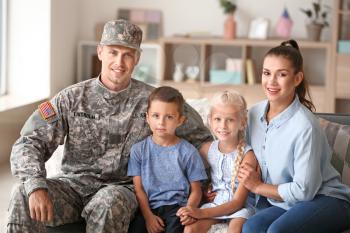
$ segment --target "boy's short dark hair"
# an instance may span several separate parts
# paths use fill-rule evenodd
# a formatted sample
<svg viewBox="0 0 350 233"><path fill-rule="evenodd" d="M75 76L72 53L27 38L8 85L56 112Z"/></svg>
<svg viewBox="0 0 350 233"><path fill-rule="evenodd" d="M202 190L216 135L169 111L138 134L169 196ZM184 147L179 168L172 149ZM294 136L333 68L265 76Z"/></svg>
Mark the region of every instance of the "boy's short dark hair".
<svg viewBox="0 0 350 233"><path fill-rule="evenodd" d="M164 102L171 103L175 103L178 107L178 108L180 115L183 115L184 109L184 105L185 101L183 96L177 89L167 86L162 86L153 90L151 94L149 95L148 100L148 104L147 111L148 111L152 102L152 101L157 100Z"/></svg>

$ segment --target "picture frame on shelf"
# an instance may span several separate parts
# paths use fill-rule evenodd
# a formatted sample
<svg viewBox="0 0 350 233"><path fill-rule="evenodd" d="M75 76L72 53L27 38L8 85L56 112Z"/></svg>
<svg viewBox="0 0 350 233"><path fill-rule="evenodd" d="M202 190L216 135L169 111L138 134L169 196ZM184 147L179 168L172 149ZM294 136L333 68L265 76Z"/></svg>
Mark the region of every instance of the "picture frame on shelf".
<svg viewBox="0 0 350 233"><path fill-rule="evenodd" d="M268 36L269 20L265 18L256 18L252 20L250 24L248 38L253 39L267 39Z"/></svg>

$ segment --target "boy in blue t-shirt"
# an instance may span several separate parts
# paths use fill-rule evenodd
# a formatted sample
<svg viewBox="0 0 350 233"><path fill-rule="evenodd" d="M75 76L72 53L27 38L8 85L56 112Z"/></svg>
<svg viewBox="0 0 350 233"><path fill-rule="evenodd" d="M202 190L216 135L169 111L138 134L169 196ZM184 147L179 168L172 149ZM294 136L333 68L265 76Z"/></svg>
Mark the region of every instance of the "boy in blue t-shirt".
<svg viewBox="0 0 350 233"><path fill-rule="evenodd" d="M201 158L196 148L187 141L176 136L175 131L185 120L183 113L184 99L180 92L173 88L164 86L155 89L150 95L148 99L147 120L153 135L132 146L130 158L128 166L128 176L133 176L133 181L140 210L130 225L129 229L129 233L138 233L147 232L154 233L158 232L175 233L182 233L185 225L191 224L197 220L190 217L177 217L176 213L178 209L184 206L192 206L197 207L200 202L202 194L200 181L207 179L204 166Z"/></svg>

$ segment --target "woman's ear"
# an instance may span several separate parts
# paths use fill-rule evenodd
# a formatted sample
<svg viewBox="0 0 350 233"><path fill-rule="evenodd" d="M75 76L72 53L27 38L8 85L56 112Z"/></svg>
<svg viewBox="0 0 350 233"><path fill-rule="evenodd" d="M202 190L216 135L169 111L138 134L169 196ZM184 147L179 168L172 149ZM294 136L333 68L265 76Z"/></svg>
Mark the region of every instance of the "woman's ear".
<svg viewBox="0 0 350 233"><path fill-rule="evenodd" d="M295 75L294 86L296 87L303 81L304 77L303 71L302 73L301 71L299 72Z"/></svg>

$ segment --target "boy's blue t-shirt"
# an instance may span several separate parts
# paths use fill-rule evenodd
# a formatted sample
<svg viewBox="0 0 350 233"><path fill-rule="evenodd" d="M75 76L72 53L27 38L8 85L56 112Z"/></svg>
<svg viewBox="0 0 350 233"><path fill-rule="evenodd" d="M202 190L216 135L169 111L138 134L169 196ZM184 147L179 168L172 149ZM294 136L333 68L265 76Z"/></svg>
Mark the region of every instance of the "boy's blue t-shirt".
<svg viewBox="0 0 350 233"><path fill-rule="evenodd" d="M131 153L128 168L128 176L141 176L142 184L149 201L150 207L153 209L166 205L170 205L177 204L181 206L186 206L190 190L190 182L198 181L207 179L207 177L203 163L203 162L196 148L184 139L181 139L176 145L164 147L154 143L151 136L150 136L140 142L133 145L131 149Z"/></svg>

